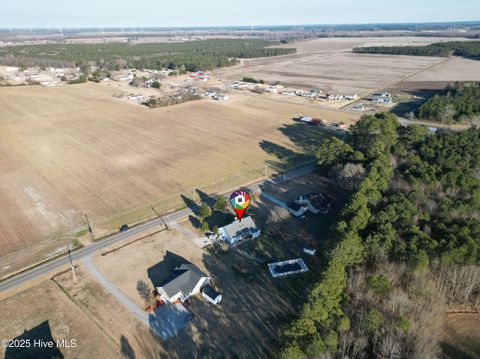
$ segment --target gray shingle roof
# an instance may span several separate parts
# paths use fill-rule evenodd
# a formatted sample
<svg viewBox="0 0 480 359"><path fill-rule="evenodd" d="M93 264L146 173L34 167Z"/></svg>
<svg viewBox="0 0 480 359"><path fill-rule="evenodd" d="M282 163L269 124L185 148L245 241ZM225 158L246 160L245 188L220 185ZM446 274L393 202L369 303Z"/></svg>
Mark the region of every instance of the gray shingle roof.
<svg viewBox="0 0 480 359"><path fill-rule="evenodd" d="M223 227L223 228L230 238L235 237L239 235L240 234L248 234L258 232L256 231L260 231L253 221L253 220L250 216L244 218L240 221L236 220L230 224L226 226Z"/></svg>
<svg viewBox="0 0 480 359"><path fill-rule="evenodd" d="M182 293L187 294L193 290L199 281L203 277L208 277L204 273L199 270L195 265L191 264L183 264L175 269L172 279L165 283L162 287L166 294L170 297L172 297L181 291Z"/></svg>

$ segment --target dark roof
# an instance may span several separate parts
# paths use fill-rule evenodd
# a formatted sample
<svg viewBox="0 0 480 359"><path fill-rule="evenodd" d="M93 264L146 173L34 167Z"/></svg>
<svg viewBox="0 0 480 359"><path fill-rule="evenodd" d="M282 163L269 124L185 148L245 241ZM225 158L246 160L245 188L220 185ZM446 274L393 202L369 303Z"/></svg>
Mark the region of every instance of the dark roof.
<svg viewBox="0 0 480 359"><path fill-rule="evenodd" d="M206 295L211 298L215 300L220 294L221 293L219 293L213 289L210 285L205 285L207 286L203 287L201 291Z"/></svg>
<svg viewBox="0 0 480 359"><path fill-rule="evenodd" d="M324 195L320 193L311 193L306 195L307 199L309 200L312 205L318 208L321 208L327 205L328 205L328 201Z"/></svg>
<svg viewBox="0 0 480 359"><path fill-rule="evenodd" d="M191 264L183 264L175 269L173 275L168 282L162 286L163 289L170 298L180 292L187 294L193 290L198 283L202 277L207 277L204 273L199 270L195 265Z"/></svg>
<svg viewBox="0 0 480 359"><path fill-rule="evenodd" d="M294 211L298 211L299 209L303 207L303 205L299 204L294 201L292 201L287 203L288 208L289 208Z"/></svg>

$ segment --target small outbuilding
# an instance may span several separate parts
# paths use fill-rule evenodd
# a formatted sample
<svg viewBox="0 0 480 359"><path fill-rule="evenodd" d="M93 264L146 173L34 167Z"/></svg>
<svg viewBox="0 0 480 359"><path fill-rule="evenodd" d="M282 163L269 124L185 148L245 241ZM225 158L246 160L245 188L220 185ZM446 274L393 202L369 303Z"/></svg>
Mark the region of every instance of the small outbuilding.
<svg viewBox="0 0 480 359"><path fill-rule="evenodd" d="M316 254L316 250L315 248L308 245L305 245L303 248L303 252L310 255L314 256Z"/></svg>
<svg viewBox="0 0 480 359"><path fill-rule="evenodd" d="M216 304L220 303L222 299L222 295L213 289L210 285L205 285L201 290L202 296L208 301L216 305Z"/></svg>

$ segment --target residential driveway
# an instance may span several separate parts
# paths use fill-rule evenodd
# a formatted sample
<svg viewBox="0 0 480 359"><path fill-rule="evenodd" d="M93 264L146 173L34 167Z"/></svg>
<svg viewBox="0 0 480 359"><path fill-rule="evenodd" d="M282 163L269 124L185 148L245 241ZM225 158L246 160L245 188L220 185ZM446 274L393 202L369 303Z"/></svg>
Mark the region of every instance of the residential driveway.
<svg viewBox="0 0 480 359"><path fill-rule="evenodd" d="M212 243L212 241L205 237L201 238L197 235L188 229L180 225L175 221L171 221L170 223L169 221L169 226L174 229L180 234L186 238L190 240L195 244L201 248L202 248Z"/></svg>
<svg viewBox="0 0 480 359"><path fill-rule="evenodd" d="M282 201L271 195L262 191L260 195L260 197L264 198L281 207L286 208L287 208L287 204L283 201Z"/></svg>
<svg viewBox="0 0 480 359"><path fill-rule="evenodd" d="M148 318L149 322L149 326L155 333L158 336L165 340L173 337L187 325L187 317L191 314L182 304L165 304L158 307L154 313L150 313Z"/></svg>
<svg viewBox="0 0 480 359"><path fill-rule="evenodd" d="M147 312L140 308L124 294L99 271L94 264L90 255L81 259L91 275L130 312L139 320L153 331L156 335L165 340L175 336L178 332L184 328L187 323L186 319L190 313L182 304L166 304L161 306L153 313Z"/></svg>

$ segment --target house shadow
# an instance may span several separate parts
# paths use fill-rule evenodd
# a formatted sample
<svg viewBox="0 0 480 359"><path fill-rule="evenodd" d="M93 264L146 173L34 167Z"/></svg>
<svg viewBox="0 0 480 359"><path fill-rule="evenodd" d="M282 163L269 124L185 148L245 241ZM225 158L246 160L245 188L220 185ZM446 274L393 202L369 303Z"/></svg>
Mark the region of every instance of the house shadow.
<svg viewBox="0 0 480 359"><path fill-rule="evenodd" d="M25 330L22 334L14 338L12 340L23 342L29 342L31 343L30 347L7 347L5 353L5 359L49 359L58 358L63 359L64 357L61 351L57 348L57 344L52 336L50 326L48 321L45 321L30 330ZM41 342L44 346L38 346L34 345L33 342ZM54 343L52 345L47 343ZM51 345L51 347L47 346Z"/></svg>
<svg viewBox="0 0 480 359"><path fill-rule="evenodd" d="M172 279L174 270L177 267L183 264L190 264L190 262L183 257L169 251L167 251L162 261L158 263L147 269L148 278L149 278L155 288L161 287Z"/></svg>

